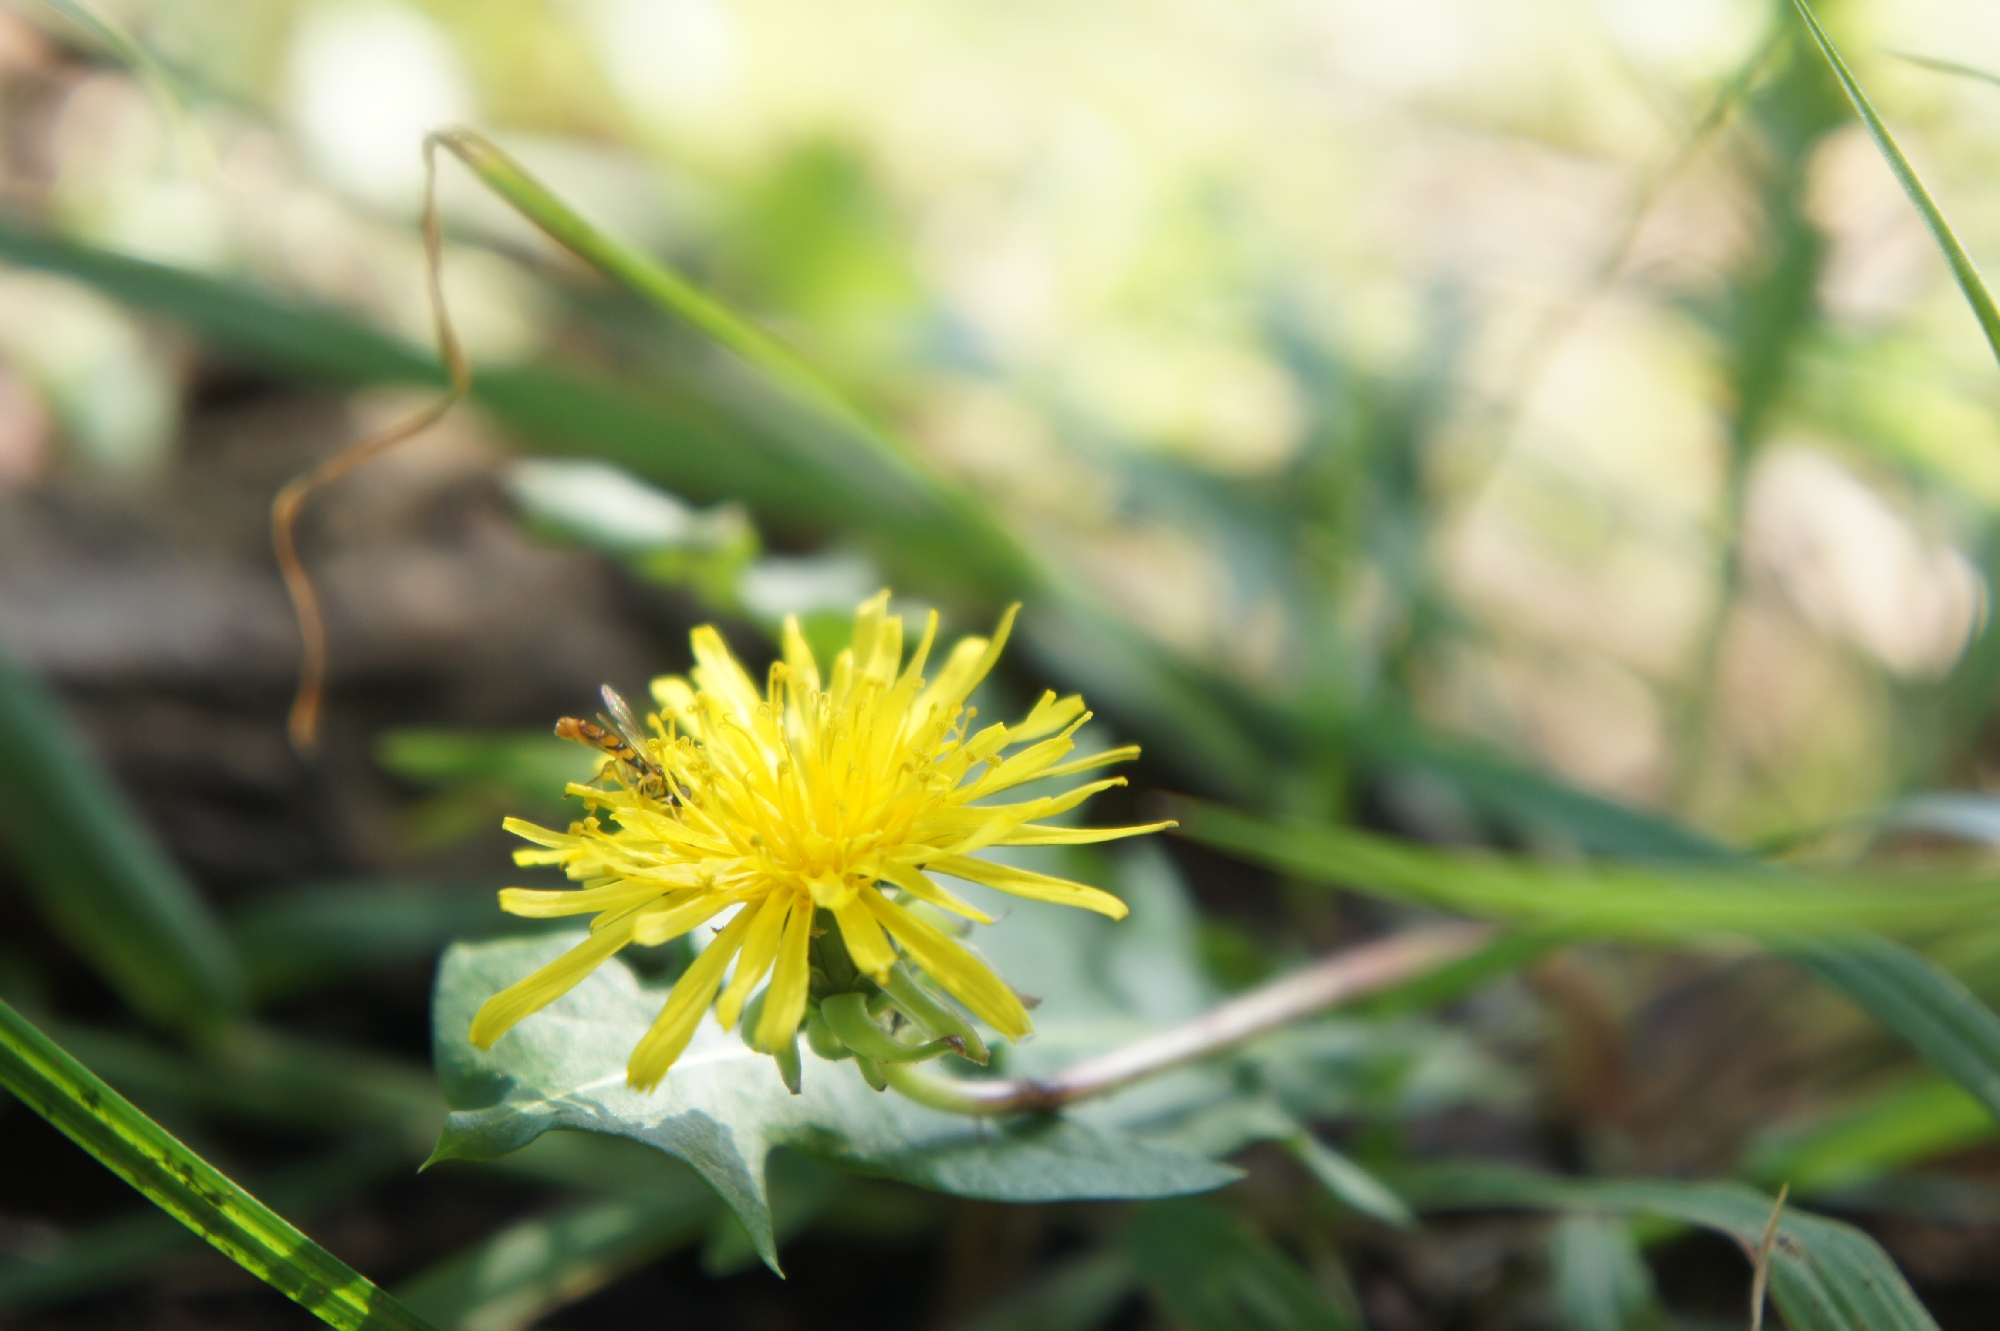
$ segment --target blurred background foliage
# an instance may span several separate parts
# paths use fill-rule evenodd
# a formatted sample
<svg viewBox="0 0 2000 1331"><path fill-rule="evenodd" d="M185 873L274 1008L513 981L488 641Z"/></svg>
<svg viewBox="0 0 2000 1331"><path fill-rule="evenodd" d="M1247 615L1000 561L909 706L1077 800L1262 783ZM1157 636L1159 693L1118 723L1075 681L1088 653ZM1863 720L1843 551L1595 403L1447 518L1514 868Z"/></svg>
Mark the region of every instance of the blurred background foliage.
<svg viewBox="0 0 2000 1331"><path fill-rule="evenodd" d="M595 1144L540 1142L495 1175L452 1166L411 1180L442 1112L424 1060L431 963L447 938L502 931L503 811L556 819L578 756L545 736L549 720L685 664L686 627L716 617L750 657L787 612L830 648L853 604L886 582L970 632L1023 596L1025 648L995 704L1076 687L1146 753L1126 813L1173 789L1301 819L1549 857L1670 854L1693 834L1812 865L1980 867L1999 838L1989 587L2000 552L2000 380L1925 230L1787 6L1744 0L982 6L909 0L397 0L11 4L0 13L0 612L14 867L1 869L0 991L117 1087L440 1324L618 1326L674 1308L713 1325L1624 1327L1741 1316L1749 1269L1724 1244L1654 1222L1480 1216L1399 1227L1373 1176L1267 1145L1240 1159L1250 1179L1210 1199L1135 1209L948 1201L780 1156L781 1286L681 1173ZM1389 1177L1415 1159L1475 1153L1572 1173L1787 1181L1882 1239L1946 1326L1975 1326L2000 1294L2000 1168L1990 1115L1788 966L1729 941L1676 949L1524 947L1481 988L1379 1016L1328 1075L1322 1133ZM301 765L282 737L296 638L265 544L264 505L283 480L433 390L417 213L424 131L477 124L588 217L754 317L861 406L858 420L779 387L573 260L447 162L445 288L480 381L473 407L313 501L303 545L329 599L334 679L325 756ZM16 1109L0 1191L0 1311L20 1326L235 1324L302 1316L223 1269ZM1966 3L1830 0L1822 14L1976 256L2000 231L1999 18ZM1233 990L1409 913L1176 843L1207 982ZM2000 994L2000 934L1982 917L1916 942L1981 996ZM137 805L137 822L106 806L100 760Z"/></svg>

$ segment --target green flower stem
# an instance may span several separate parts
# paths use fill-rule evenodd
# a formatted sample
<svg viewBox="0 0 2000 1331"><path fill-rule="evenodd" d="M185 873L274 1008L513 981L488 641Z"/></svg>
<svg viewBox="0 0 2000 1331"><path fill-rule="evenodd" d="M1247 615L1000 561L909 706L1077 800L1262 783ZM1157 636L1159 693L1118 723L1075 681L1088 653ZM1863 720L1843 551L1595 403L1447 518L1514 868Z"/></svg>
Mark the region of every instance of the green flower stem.
<svg viewBox="0 0 2000 1331"><path fill-rule="evenodd" d="M95 1076L5 1003L0 1001L0 1084L143 1194L253 1274L266 1281L324 1321L345 1331L430 1331L429 1326L384 1291L334 1257L194 1153Z"/></svg>
<svg viewBox="0 0 2000 1331"><path fill-rule="evenodd" d="M1222 1004L1196 1020L1079 1063L1047 1079L976 1080L939 1078L907 1064L883 1065L881 1074L901 1095L925 1106L958 1115L992 1116L1049 1111L1113 1092L1139 1080L1229 1050L1250 1040L1363 995L1378 992L1466 957L1493 939L1491 926L1456 924L1415 929L1343 952Z"/></svg>
<svg viewBox="0 0 2000 1331"><path fill-rule="evenodd" d="M820 1011L832 1033L857 1054L882 1063L908 1063L926 1060L948 1052L957 1052L963 1042L947 1036L921 1045L904 1045L881 1029L868 1014L868 996L860 993L829 996L820 1003Z"/></svg>
<svg viewBox="0 0 2000 1331"><path fill-rule="evenodd" d="M984 1066L991 1058L986 1046L970 1023L928 993L904 963L897 963L882 989L903 1013L919 1026L936 1036L955 1036L963 1041L962 1057Z"/></svg>

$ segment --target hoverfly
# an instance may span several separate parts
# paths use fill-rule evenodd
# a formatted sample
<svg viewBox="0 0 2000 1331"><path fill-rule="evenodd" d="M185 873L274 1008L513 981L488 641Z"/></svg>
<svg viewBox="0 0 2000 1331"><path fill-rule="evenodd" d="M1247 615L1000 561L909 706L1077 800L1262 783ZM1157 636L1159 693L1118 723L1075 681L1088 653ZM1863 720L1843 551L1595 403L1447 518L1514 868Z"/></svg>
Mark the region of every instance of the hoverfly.
<svg viewBox="0 0 2000 1331"><path fill-rule="evenodd" d="M600 689L609 715L600 714L603 725L572 717L561 718L554 728L558 737L599 749L617 762L628 786L637 792L659 800L668 796L665 773L648 757L649 745L645 733L624 698L608 684Z"/></svg>

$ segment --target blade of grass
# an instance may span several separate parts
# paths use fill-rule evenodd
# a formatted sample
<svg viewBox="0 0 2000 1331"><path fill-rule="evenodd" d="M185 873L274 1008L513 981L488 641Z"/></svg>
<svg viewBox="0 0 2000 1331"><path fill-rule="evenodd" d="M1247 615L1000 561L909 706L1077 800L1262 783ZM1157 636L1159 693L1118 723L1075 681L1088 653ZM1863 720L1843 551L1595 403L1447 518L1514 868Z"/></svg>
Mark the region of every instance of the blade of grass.
<svg viewBox="0 0 2000 1331"><path fill-rule="evenodd" d="M157 843L63 717L58 702L29 673L0 653L0 785L8 794L0 804L0 830L43 917L139 1013L164 1026L188 1031L212 1027L240 1008L245 993L242 975L228 938L207 905Z"/></svg>
<svg viewBox="0 0 2000 1331"><path fill-rule="evenodd" d="M1175 802L1182 836L1300 876L1460 913L1600 936L1669 939L1720 931L1787 937L1804 932L1846 932L1858 927L1910 929L1964 922L1970 915L2000 910L2000 882L1945 882L1923 894L1898 881L1817 882L1774 873L1754 864L1650 865L1599 864L1582 867L1488 854L1455 854L1349 828L1272 821L1188 801Z"/></svg>
<svg viewBox="0 0 2000 1331"><path fill-rule="evenodd" d="M1114 1249L1089 1252L1062 1260L1044 1274L1009 1292L1001 1302L953 1326L952 1331L1088 1331L1107 1322L1132 1293L1136 1281L1125 1253Z"/></svg>
<svg viewBox="0 0 2000 1331"><path fill-rule="evenodd" d="M1239 1331L1248 1325L1276 1331L1358 1331L1359 1322L1334 1303L1282 1250L1232 1212L1210 1201L1175 1199L1135 1207L1124 1241L1134 1272L1153 1300L1175 1323L1194 1331Z"/></svg>
<svg viewBox="0 0 2000 1331"><path fill-rule="evenodd" d="M453 939L545 931L550 925L500 913L491 888L467 888L418 881L364 880L351 883L313 884L257 898L227 917L228 930L243 960L252 993L259 1003L289 997L365 971L431 958Z"/></svg>
<svg viewBox="0 0 2000 1331"><path fill-rule="evenodd" d="M383 1291L334 1257L175 1139L4 1003L0 1001L0 1084L127 1182L239 1264L329 1324L347 1331L425 1331L428 1325Z"/></svg>
<svg viewBox="0 0 2000 1331"><path fill-rule="evenodd" d="M1504 1166L1469 1164L1427 1166L1396 1177L1399 1192L1420 1210L1441 1211L1520 1208L1658 1215L1718 1231L1735 1240L1753 1261L1774 1211L1773 1198L1743 1184L1639 1180L1590 1180L1541 1175ZM1771 1291L1790 1331L1936 1331L1936 1325L1885 1252L1860 1230L1788 1207L1780 1217L1771 1251Z"/></svg>
<svg viewBox="0 0 2000 1331"><path fill-rule="evenodd" d="M414 1277L398 1291L405 1304L444 1331L511 1331L531 1325L558 1307L585 1297L623 1275L694 1241L705 1232L719 1206L714 1193L693 1174L683 1171L686 1187L655 1192L648 1196L603 1198L516 1222Z"/></svg>
<svg viewBox="0 0 2000 1331"><path fill-rule="evenodd" d="M914 451L889 435L797 352L666 265L592 226L496 145L474 131L456 127L435 133L430 139L454 154L486 185L551 238L600 271L663 310L684 319L860 444L880 476L869 485L877 505L903 503L929 510L956 526L960 547L957 558L980 568L989 587L1000 587L1034 582L1033 562L991 518L986 508L944 481Z"/></svg>
<svg viewBox="0 0 2000 1331"><path fill-rule="evenodd" d="M430 1157L446 1113L433 1072L424 1067L320 1040L244 1025L209 1043L200 1059L133 1036L62 1023L48 1032L122 1091L142 1101L221 1119L285 1131L384 1134L401 1144L413 1165ZM581 1134L551 1134L491 1165L525 1178L576 1188L644 1194L669 1185L679 1167L650 1149Z"/></svg>
<svg viewBox="0 0 2000 1331"><path fill-rule="evenodd" d="M1568 1331L1666 1331L1669 1323L1629 1222L1607 1222L1603 1217L1571 1215L1558 1222L1550 1234L1549 1247L1554 1303Z"/></svg>
<svg viewBox="0 0 2000 1331"><path fill-rule="evenodd" d="M81 0L46 0L47 4L83 32L105 52L129 68L160 107L186 164L200 172L213 175L216 165L214 150L191 118L180 83L152 53L120 25Z"/></svg>
<svg viewBox="0 0 2000 1331"><path fill-rule="evenodd" d="M1958 1084L1939 1077L1927 1076L1871 1098L1800 1131L1770 1137L1752 1148L1744 1172L1763 1184L1788 1181L1800 1192L1824 1191L1871 1178L1888 1171L1991 1139L1996 1132L1993 1116Z"/></svg>
<svg viewBox="0 0 2000 1331"><path fill-rule="evenodd" d="M925 474L886 469L875 450L829 448L825 440L771 427L738 402L718 399L711 383L661 373L642 390L587 375L509 367L476 374L473 397L496 419L542 450L613 460L695 501L741 500L764 522L847 532L879 554L901 590L993 603L1027 599L1022 631L1036 655L1088 689L1095 704L1141 735L1197 789L1247 800L1263 795L1276 779L1269 759L1206 679L1181 667L1163 651L1036 561L965 494ZM76 278L131 306L174 319L247 363L349 385L384 383L436 386L444 380L436 364L406 344L324 311L289 303L241 285L68 242L0 219L0 258Z"/></svg>
<svg viewBox="0 0 2000 1331"><path fill-rule="evenodd" d="M155 1207L148 1208L85 1228L68 1237L60 1253L48 1261L12 1265L0 1270L0 1314L18 1314L111 1290L137 1279L161 1262L199 1245L199 1239L187 1227ZM259 1181L258 1191L271 1205L295 1213L308 1213L409 1168L409 1153L398 1144L381 1138L366 1138L344 1146L323 1157L274 1172Z"/></svg>
<svg viewBox="0 0 2000 1331"><path fill-rule="evenodd" d="M1979 271L1926 187L1806 0L1793 0L1794 7L1864 124L1876 146L1921 217L1979 323L1996 359L2000 359L2000 312Z"/></svg>
<svg viewBox="0 0 2000 1331"><path fill-rule="evenodd" d="M1180 834L1305 879L1367 889L1447 908L1533 919L1552 927L1667 939L1686 927L1760 931L1768 945L1855 1003L2000 1116L2000 1017L1942 967L1892 940L1854 931L1855 921L1882 918L1876 906L1847 918L1847 931L1813 938L1799 928L1825 935L1842 905L1810 884L1666 824L1639 843L1646 848L1693 841L1692 892L1659 861L1590 872L1489 859L1475 861L1341 828L1275 823L1192 801L1177 801ZM1880 900L1914 915L1909 899L1889 890ZM1808 903L1828 919L1801 920ZM1595 798L1578 793L1557 808ZM1625 809L1627 819L1644 820L1647 815ZM1603 853L1608 847L1587 842L1585 848Z"/></svg>

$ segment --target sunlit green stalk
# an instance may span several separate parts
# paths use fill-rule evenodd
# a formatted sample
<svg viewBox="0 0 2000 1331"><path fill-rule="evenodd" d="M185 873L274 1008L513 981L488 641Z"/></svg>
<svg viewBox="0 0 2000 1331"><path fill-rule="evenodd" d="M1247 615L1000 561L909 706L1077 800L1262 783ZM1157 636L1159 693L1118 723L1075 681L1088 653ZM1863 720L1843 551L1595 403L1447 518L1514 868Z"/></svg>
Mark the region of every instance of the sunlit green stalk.
<svg viewBox="0 0 2000 1331"><path fill-rule="evenodd" d="M118 1175L233 1260L334 1327L359 1331L427 1331L428 1326L392 1297L333 1256L203 1160L56 1045L8 1005L0 1001L0 1084Z"/></svg>
<svg viewBox="0 0 2000 1331"><path fill-rule="evenodd" d="M1921 217L1975 315L1996 358L2000 358L2000 312L1979 271L1941 210L1926 188L1806 0L1792 0L1797 12L1865 125L1867 131Z"/></svg>
<svg viewBox="0 0 2000 1331"><path fill-rule="evenodd" d="M912 453L892 439L813 366L782 341L707 294L670 267L605 233L585 220L504 151L476 131L455 127L434 132L430 141L446 149L539 229L589 264L649 300L681 316L787 390L840 425L906 473L917 469Z"/></svg>
<svg viewBox="0 0 2000 1331"><path fill-rule="evenodd" d="M135 1010L156 1023L186 1031L208 1029L228 1019L243 1003L245 987L238 960L220 923L93 758L48 689L0 649L0 790L0 840L19 864L23 883L48 921Z"/></svg>

